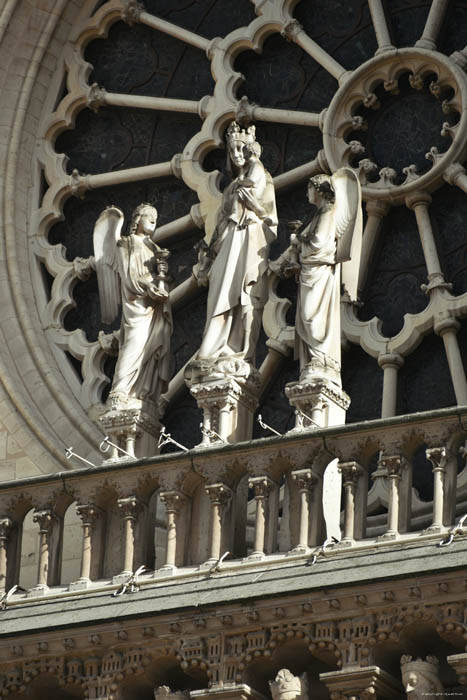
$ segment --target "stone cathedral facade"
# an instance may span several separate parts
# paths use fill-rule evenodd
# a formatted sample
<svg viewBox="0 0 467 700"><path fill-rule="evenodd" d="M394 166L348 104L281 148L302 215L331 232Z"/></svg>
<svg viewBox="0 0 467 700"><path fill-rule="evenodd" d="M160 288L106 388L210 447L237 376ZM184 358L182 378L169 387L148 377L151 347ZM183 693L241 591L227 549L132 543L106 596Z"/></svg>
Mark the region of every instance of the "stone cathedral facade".
<svg viewBox="0 0 467 700"><path fill-rule="evenodd" d="M205 700L274 700L466 697L467 669L467 362L467 3L460 0L143 0L4 0L0 8L0 334L0 696L14 700ZM209 292L201 280L204 261L218 233L218 210L233 177L224 142L227 135L259 144L278 212L261 214L275 232L266 256L275 261L313 220L306 194L310 177L350 171L362 195L363 241L354 279L358 299L342 294L340 305L341 362L338 388L313 389L298 380L301 367L294 356L297 283L268 273L264 305L252 372L228 380L199 358ZM170 378L156 407L110 406L123 345L120 316L106 318L93 235L104 210L117 215L123 241L132 238L131 213L144 201L159 212L153 240L157 251L159 294L171 307Z"/></svg>

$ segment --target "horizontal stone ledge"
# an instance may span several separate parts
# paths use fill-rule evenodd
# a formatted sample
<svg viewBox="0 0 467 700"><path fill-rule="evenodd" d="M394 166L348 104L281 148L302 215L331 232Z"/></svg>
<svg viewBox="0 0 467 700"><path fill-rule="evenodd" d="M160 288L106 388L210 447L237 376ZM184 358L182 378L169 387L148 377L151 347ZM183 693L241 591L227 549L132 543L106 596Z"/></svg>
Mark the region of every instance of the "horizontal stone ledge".
<svg viewBox="0 0 467 700"><path fill-rule="evenodd" d="M164 454L133 461L127 460L104 464L94 467L78 468L67 471L28 477L12 481L0 481L0 494L17 490L21 491L26 487L92 478L100 479L102 476L111 474L117 478L119 472L127 473L132 470L142 470L151 467L162 473L169 467L193 468L193 463L205 463L209 461L223 461L227 456L231 459L236 457L244 459L269 452L277 456L278 449L285 454L288 448L297 448L298 446L321 447L325 448L327 440L331 438L338 442L339 438L354 436L358 442L364 437L375 437L382 435L390 441L392 432L396 433L406 428L411 431L419 427L424 434L429 434L429 424L444 423L447 427L467 430L467 423L463 426L462 417L467 418L467 406L454 406L454 407L342 425L296 433L286 433L280 437L274 436L233 444L204 448L194 448L185 453L179 452Z"/></svg>
<svg viewBox="0 0 467 700"><path fill-rule="evenodd" d="M271 596L280 601L280 596L306 595L308 600L322 600L324 591L331 588L333 598L349 595L349 589L361 590L362 581L367 587L364 592L369 595L369 587L380 587L385 580L391 588L400 586L401 579L408 588L420 584L420 579L431 575L443 582L460 578L456 571L464 570L467 551L467 538L456 540L448 548L438 548L434 542L413 545L407 558L407 548L396 544L388 548L362 552L356 557L322 559L311 567L307 561L287 566L282 565L263 571L259 577L257 571L238 572L235 576L229 573L190 580L168 582L140 581L141 588L137 593L116 598L111 596L112 590L88 591L79 595L42 598L36 601L26 600L0 611L0 638L30 634L45 628L49 630L111 623L116 620L143 618L147 616L179 615L227 605L242 606Z"/></svg>

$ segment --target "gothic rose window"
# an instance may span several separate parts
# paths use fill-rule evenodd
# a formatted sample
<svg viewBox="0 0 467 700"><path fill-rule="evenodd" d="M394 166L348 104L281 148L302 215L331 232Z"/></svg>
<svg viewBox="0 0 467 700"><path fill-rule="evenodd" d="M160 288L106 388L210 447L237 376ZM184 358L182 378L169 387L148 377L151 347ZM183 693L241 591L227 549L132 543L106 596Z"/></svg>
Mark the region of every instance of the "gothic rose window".
<svg viewBox="0 0 467 700"><path fill-rule="evenodd" d="M274 178L280 224L272 259L286 247L291 229L289 222L310 220L306 191L308 176L347 165L355 169L362 185L365 208L364 250L360 275L360 305L343 304L343 386L352 399L347 422L467 403L467 386L463 365L467 350L467 240L465 236L467 177L463 166L467 150L466 5L462 2L395 0L384 4L381 0L236 0L145 0L144 7L131 0L99 2L63 55L63 84L47 126L41 156L44 186L35 247L48 300L42 319L54 351L76 397L93 417L101 413L114 366L111 339L119 321L108 327L101 323L96 278L84 272L79 260L92 255L92 231L99 213L111 203L123 209L127 221L136 205L146 200L159 210L158 241L171 250L170 269L178 299L174 307L174 378L163 422L176 439L191 447L198 441L199 410L180 380L185 365L199 348L205 319L206 293L186 294L183 287L196 260L193 244L213 233L215 211L226 181L223 133L232 118L255 123L264 163ZM278 285L258 348L258 366L279 347L281 357L260 407L264 420L282 433L293 426L293 412L284 394L284 385L299 375L292 356L295 285L289 281ZM256 424L255 438L267 434Z"/></svg>

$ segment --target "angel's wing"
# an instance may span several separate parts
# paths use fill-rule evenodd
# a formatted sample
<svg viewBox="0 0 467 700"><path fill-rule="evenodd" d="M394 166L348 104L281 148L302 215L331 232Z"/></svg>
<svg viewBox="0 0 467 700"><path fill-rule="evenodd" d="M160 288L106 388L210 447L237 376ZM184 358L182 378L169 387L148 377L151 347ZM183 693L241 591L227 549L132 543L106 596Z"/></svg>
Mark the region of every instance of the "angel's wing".
<svg viewBox="0 0 467 700"><path fill-rule="evenodd" d="M120 284L117 262L117 243L119 239L124 221L124 214L118 207L112 206L105 209L99 217L94 227L93 238L94 252L101 311L101 318L103 322L109 324L116 318L121 301Z"/></svg>
<svg viewBox="0 0 467 700"><path fill-rule="evenodd" d="M340 168L332 177L332 183L335 191L336 199L335 214L336 218L335 222L337 241L336 262L342 262L341 277L341 282L351 301L356 301L362 241L362 220L361 187L355 172L349 168Z"/></svg>

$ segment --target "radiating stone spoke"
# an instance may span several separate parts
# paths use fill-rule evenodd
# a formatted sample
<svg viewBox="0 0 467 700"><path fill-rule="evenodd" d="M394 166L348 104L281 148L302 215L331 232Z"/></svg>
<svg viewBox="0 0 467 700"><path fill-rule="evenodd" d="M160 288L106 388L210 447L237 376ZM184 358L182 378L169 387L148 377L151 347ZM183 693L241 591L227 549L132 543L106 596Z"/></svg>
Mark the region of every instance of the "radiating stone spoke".
<svg viewBox="0 0 467 700"><path fill-rule="evenodd" d="M74 170L70 178L70 187L73 194L80 195L89 190L115 185L152 179L171 176L179 176L178 162L177 155L170 161L132 168L125 169L104 173L88 175L80 175L77 170Z"/></svg>
<svg viewBox="0 0 467 700"><path fill-rule="evenodd" d="M368 0L368 2L375 33L378 45L377 53L382 53L394 48L391 42L389 30L382 2L382 0Z"/></svg>
<svg viewBox="0 0 467 700"><path fill-rule="evenodd" d="M190 213L158 228L153 237L154 242L160 244L175 240L185 233L197 228L203 229L204 222L201 216L199 205L195 205L191 208Z"/></svg>
<svg viewBox="0 0 467 700"><path fill-rule="evenodd" d="M436 50L436 43L443 21L449 2L449 0L432 0L432 4L428 16L422 36L416 43L415 46L432 50Z"/></svg>
<svg viewBox="0 0 467 700"><path fill-rule="evenodd" d="M276 192L282 190L284 190L299 183L316 174L329 171L324 155L324 151L320 151L314 160L278 175L273 179Z"/></svg>
<svg viewBox="0 0 467 700"><path fill-rule="evenodd" d="M198 114L201 101L155 97L107 92L106 90L95 85L90 87L88 102L89 106L94 109L102 105L139 109L145 109L161 111L188 113Z"/></svg>
<svg viewBox="0 0 467 700"><path fill-rule="evenodd" d="M325 109L320 113L314 113L302 111L278 109L262 107L249 102L247 97L244 96L240 101L236 111L236 118L239 122L246 120L250 122L260 121L305 126L317 127L322 128Z"/></svg>
<svg viewBox="0 0 467 700"><path fill-rule="evenodd" d="M346 69L312 39L306 33L297 20L290 20L284 27L281 33L287 39L294 42L298 45L310 56L318 63L329 73L341 83L351 74Z"/></svg>
<svg viewBox="0 0 467 700"><path fill-rule="evenodd" d="M203 51L207 51L212 41L201 36L149 13L143 11L138 14L138 20L143 24L169 35Z"/></svg>

